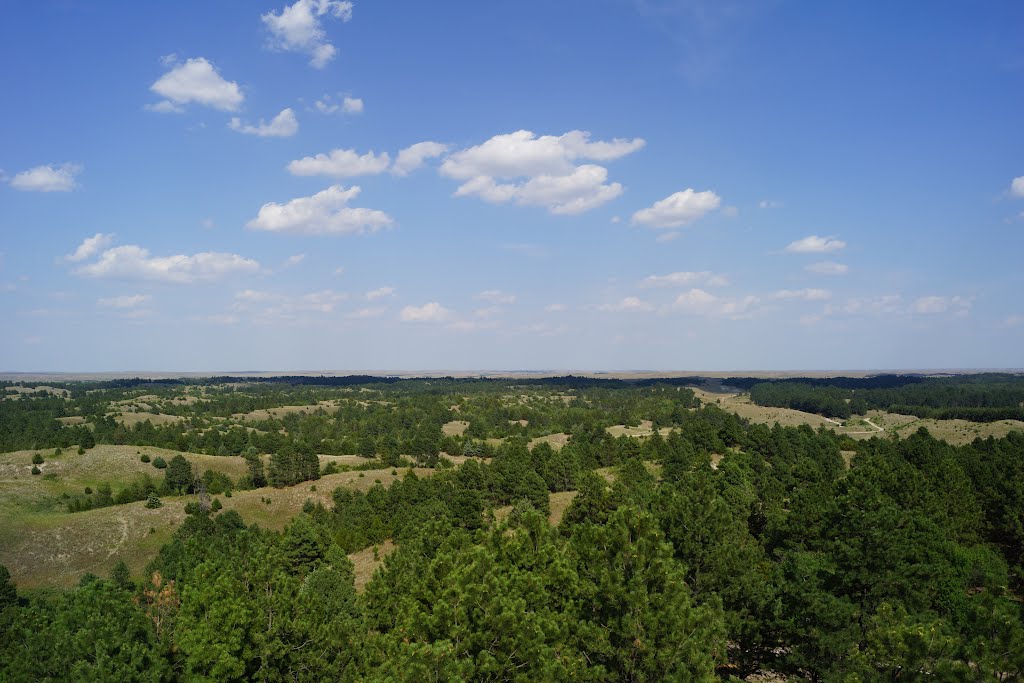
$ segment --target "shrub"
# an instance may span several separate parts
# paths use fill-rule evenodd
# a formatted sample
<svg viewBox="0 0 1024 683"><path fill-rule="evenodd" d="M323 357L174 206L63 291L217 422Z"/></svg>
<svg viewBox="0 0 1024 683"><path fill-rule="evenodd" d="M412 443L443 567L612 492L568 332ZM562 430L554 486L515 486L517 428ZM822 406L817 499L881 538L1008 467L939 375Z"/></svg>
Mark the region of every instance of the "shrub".
<svg viewBox="0 0 1024 683"><path fill-rule="evenodd" d="M229 490L225 491L224 496L227 498L231 498L232 496L232 491L231 489L227 489Z"/></svg>
<svg viewBox="0 0 1024 683"><path fill-rule="evenodd" d="M149 492L145 506L145 507L149 509L154 509L162 507L162 503L159 498L155 492Z"/></svg>
<svg viewBox="0 0 1024 683"><path fill-rule="evenodd" d="M77 454L79 455L83 455L85 453L85 449L81 446L79 446L77 450Z"/></svg>
<svg viewBox="0 0 1024 683"><path fill-rule="evenodd" d="M43 456L39 453L37 453L32 456L32 464L36 465L43 464L44 460Z"/></svg>
<svg viewBox="0 0 1024 683"><path fill-rule="evenodd" d="M158 456L151 462L153 466L158 469L166 469L167 465L166 461L162 457Z"/></svg>
<svg viewBox="0 0 1024 683"><path fill-rule="evenodd" d="M37 466L33 465L31 472L32 475L37 475L41 474L41 470Z"/></svg>
<svg viewBox="0 0 1024 683"><path fill-rule="evenodd" d="M140 457L140 461L143 463L149 463L151 460L149 455L147 454L142 454Z"/></svg>
<svg viewBox="0 0 1024 683"><path fill-rule="evenodd" d="M87 495L91 495L92 493L92 491L91 487L87 486L86 486L84 490L84 493Z"/></svg>
<svg viewBox="0 0 1024 683"><path fill-rule="evenodd" d="M199 504L193 501L186 504L184 510L187 515L194 515L199 514L201 510Z"/></svg>
<svg viewBox="0 0 1024 683"><path fill-rule="evenodd" d="M223 506L219 499L220 498L214 498L211 505L211 511L217 511L222 510Z"/></svg>
<svg viewBox="0 0 1024 683"><path fill-rule="evenodd" d="M53 455L56 456L60 456L62 453L62 449L59 447L58 446L55 450Z"/></svg>

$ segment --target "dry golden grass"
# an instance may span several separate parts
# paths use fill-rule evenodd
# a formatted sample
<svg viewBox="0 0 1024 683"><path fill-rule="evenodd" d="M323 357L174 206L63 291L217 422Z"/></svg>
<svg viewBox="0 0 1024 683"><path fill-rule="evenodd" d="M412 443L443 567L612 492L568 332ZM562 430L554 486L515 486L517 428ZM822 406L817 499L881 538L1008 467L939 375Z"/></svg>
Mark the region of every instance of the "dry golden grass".
<svg viewBox="0 0 1024 683"><path fill-rule="evenodd" d="M30 513L23 511L16 516L5 515L0 523L0 563L8 567L15 583L22 588L74 585L85 571L106 576L119 560L124 560L135 577L140 576L144 568L185 518L184 505L197 497L164 497L161 509L146 509L143 501L76 513L54 512ZM216 496L227 510L236 510L247 524L257 523L266 528L281 530L300 511L307 500L330 505L332 491L338 486L365 491L378 481L386 486L405 475L407 470L399 470L393 476L391 468L329 475L319 480L280 489L268 488L234 492L232 497ZM435 470L418 468L414 470L418 476L430 476ZM233 459L208 456L188 456L224 460Z"/></svg>
<svg viewBox="0 0 1024 683"><path fill-rule="evenodd" d="M1012 431L1024 431L1024 421L1005 420L991 423L977 423L964 420L945 420L923 419L913 416L877 411L869 411L867 418L885 431L878 436L894 433L901 437L909 436L922 427L928 429L932 436L955 445L968 444L976 438L1002 438Z"/></svg>
<svg viewBox="0 0 1024 683"><path fill-rule="evenodd" d="M783 426L796 426L807 424L816 429L823 426L827 428L842 431L836 423L818 415L785 408L764 407L753 404L747 394L723 393L714 393L693 389L697 397L705 404L716 404L724 410L735 413L756 423L769 424L777 423Z"/></svg>
<svg viewBox="0 0 1024 683"><path fill-rule="evenodd" d="M138 412L124 412L114 417L115 421L127 427L133 427L148 420L155 426L157 426L179 422L186 419L180 416L165 414L159 414L143 411Z"/></svg>
<svg viewBox="0 0 1024 683"><path fill-rule="evenodd" d="M166 499L163 508L148 510L141 502L71 514L57 513L25 516L20 519L18 529L5 529L0 546L0 562L10 570L13 581L21 588L48 586L66 587L75 584L86 571L106 576L119 560L124 560L134 576L140 576L145 566L184 518L184 501L180 499Z"/></svg>
<svg viewBox="0 0 1024 683"><path fill-rule="evenodd" d="M58 496L62 493L80 494L85 486L95 487L104 482L110 483L115 492L122 486L132 481L136 475L146 473L159 482L164 474L150 463L140 462L140 454L147 454L152 460L159 456L168 461L180 452L153 447L99 445L79 456L74 449L67 449L59 456L54 456L52 449L13 452L0 454L0 509L13 507L34 508L29 501ZM246 473L246 464L240 456L215 456L181 453L199 474L208 469L223 473L235 479ZM44 457L44 463L38 466L43 476L31 476L32 458L37 453ZM44 478L45 475L54 475L53 479ZM4 520L0 519L0 527L4 526Z"/></svg>
<svg viewBox="0 0 1024 683"><path fill-rule="evenodd" d="M566 491L549 494L549 503L550 507L549 518L549 523L556 526L560 523L566 510L576 496L578 492L574 491Z"/></svg>
<svg viewBox="0 0 1024 683"><path fill-rule="evenodd" d="M362 592L367 584L372 578L377 569L382 565L385 557L398 548L389 538L382 543L348 555L354 566L355 588L357 592Z"/></svg>
<svg viewBox="0 0 1024 683"><path fill-rule="evenodd" d="M236 510L248 524L255 523L266 528L281 530L286 526L290 519L300 512L307 500L327 506L332 505L332 494L335 488L341 487L365 492L377 483L387 486L406 475L409 469L384 469L346 472L324 476L319 480L300 483L294 486L277 489L266 488L234 492L231 498L219 497L226 510ZM416 467L413 471L420 477L429 476L436 470Z"/></svg>
<svg viewBox="0 0 1024 683"><path fill-rule="evenodd" d="M442 425L442 433L447 436L460 436L465 433L466 430L469 426L469 422L458 420L448 422Z"/></svg>
<svg viewBox="0 0 1024 683"><path fill-rule="evenodd" d="M607 427L606 431L613 437L627 436L632 437L645 437L653 435L653 423L649 420L643 420L638 427L630 427L623 425L615 425ZM672 431L671 427L659 428L659 435L666 436Z"/></svg>
<svg viewBox="0 0 1024 683"><path fill-rule="evenodd" d="M311 414L322 408L324 410L329 413L336 411L336 405L334 401L330 401L324 400L315 405L295 405L283 406L267 409L262 409L256 410L246 413L237 413L232 415L232 418L243 421L260 421L275 418L280 418L290 413L298 413Z"/></svg>
<svg viewBox="0 0 1024 683"><path fill-rule="evenodd" d="M540 443L548 443L555 451L559 450L567 444L570 437L568 434L559 432L531 439L528 444L530 448Z"/></svg>
<svg viewBox="0 0 1024 683"><path fill-rule="evenodd" d="M82 416L69 416L67 417L56 418L64 425L77 425L85 423L85 418Z"/></svg>
<svg viewBox="0 0 1024 683"><path fill-rule="evenodd" d="M758 406L751 403L748 395L731 393L714 393L693 389L698 398L705 403L715 404L729 412L733 412L756 423L789 426L807 424L814 428L824 427L857 439L868 439L876 436L884 437L892 433L904 438L922 427L927 428L934 437L955 445L963 445L977 438L1002 437L1014 430L1024 431L1024 422L1007 420L991 423L976 423L963 420L935 420L870 410L866 420L856 417L844 422L833 420L814 414L790 409Z"/></svg>
<svg viewBox="0 0 1024 683"><path fill-rule="evenodd" d="M329 462L333 462L340 466L361 466L375 461L374 459L370 459L357 455L335 455L319 454L318 457L320 461L321 468Z"/></svg>

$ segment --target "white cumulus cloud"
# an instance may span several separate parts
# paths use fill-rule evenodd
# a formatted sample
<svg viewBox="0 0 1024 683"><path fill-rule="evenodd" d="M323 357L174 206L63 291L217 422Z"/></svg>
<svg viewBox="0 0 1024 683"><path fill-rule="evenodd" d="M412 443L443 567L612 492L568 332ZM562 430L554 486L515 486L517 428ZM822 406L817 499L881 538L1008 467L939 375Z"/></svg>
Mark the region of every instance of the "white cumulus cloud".
<svg viewBox="0 0 1024 683"><path fill-rule="evenodd" d="M149 250L136 245L123 245L103 251L95 262L81 266L74 271L77 275L92 277L103 277L159 281L182 284L216 280L230 274L259 272L260 267L257 261L230 253L204 252L191 255L176 255L161 257L151 256Z"/></svg>
<svg viewBox="0 0 1024 683"><path fill-rule="evenodd" d="M364 107L363 99L344 96L341 103L334 102L329 94L317 100L314 105L317 111L324 114L331 114L340 111L344 113L357 114L363 112Z"/></svg>
<svg viewBox="0 0 1024 683"><path fill-rule="evenodd" d="M1020 176L1015 178L1011 181L1010 194L1015 197L1024 198L1024 176Z"/></svg>
<svg viewBox="0 0 1024 683"><path fill-rule="evenodd" d="M271 46L281 50L304 53L311 57L310 65L316 68L323 68L336 54L337 50L327 39L322 20L332 18L347 22L352 18L353 3L341 0L298 0L294 4L285 6L278 14L272 11L260 16L271 35Z"/></svg>
<svg viewBox="0 0 1024 683"><path fill-rule="evenodd" d="M262 119L255 125L243 124L240 118L234 116L229 123L229 127L237 132L264 137L290 137L297 133L299 125L292 108L285 108L267 124Z"/></svg>
<svg viewBox="0 0 1024 683"><path fill-rule="evenodd" d="M451 311L447 309L437 302L430 302L420 306L406 306L400 312L399 317L402 322L442 322L451 318Z"/></svg>
<svg viewBox="0 0 1024 683"><path fill-rule="evenodd" d="M391 170L394 175L403 176L421 167L427 159L435 158L442 155L448 150L448 146L441 143L430 141L424 141L405 148L399 152Z"/></svg>
<svg viewBox="0 0 1024 683"><path fill-rule="evenodd" d="M825 253L840 250L848 246L844 241L831 237L824 237L812 235L807 237L797 240L789 244L785 249L786 252L795 253Z"/></svg>
<svg viewBox="0 0 1024 683"><path fill-rule="evenodd" d="M23 191L54 192L69 192L77 187L76 177L82 170L81 165L70 163L41 165L16 174L9 182L12 188Z"/></svg>
<svg viewBox="0 0 1024 683"><path fill-rule="evenodd" d="M752 314L760 299L755 296L747 296L739 298L720 297L699 288L694 288L680 294L676 298L668 307L669 311L691 315L717 317L737 319Z"/></svg>
<svg viewBox="0 0 1024 683"><path fill-rule="evenodd" d="M359 186L346 187L335 185L308 197L300 197L283 204L268 202L261 207L256 218L252 219L246 226L252 229L283 233L304 234L361 234L387 228L393 224L393 219L383 211L372 209L351 207L347 204L361 192Z"/></svg>
<svg viewBox="0 0 1024 683"><path fill-rule="evenodd" d="M656 202L650 207L636 211L632 217L632 224L642 224L657 228L672 228L685 225L699 219L711 211L719 207L722 199L712 191L697 192L692 189L688 188Z"/></svg>
<svg viewBox="0 0 1024 683"><path fill-rule="evenodd" d="M85 238L72 254L64 255L63 260L67 262L80 262L89 259L111 244L114 238L113 234L96 233L93 237Z"/></svg>
<svg viewBox="0 0 1024 683"><path fill-rule="evenodd" d="M610 141L590 141L590 132L572 131L560 136L537 136L531 131L521 130L513 133L497 135L481 144L455 152L442 163L439 171L444 175L462 182L455 196L475 196L492 203L516 202L521 205L545 207L553 214L577 214L594 208L620 195L623 187L618 183L607 183L607 168L592 164L575 165L579 161L611 161L636 151L646 144L643 139L614 139Z"/></svg>
<svg viewBox="0 0 1024 683"><path fill-rule="evenodd" d="M380 174L387 170L390 163L390 157L386 152L377 155L372 151L359 155L355 150L345 149L334 149L328 154L321 153L314 156L291 161L287 167L289 172L297 176L311 176L320 175L336 177L349 177Z"/></svg>
<svg viewBox="0 0 1024 683"><path fill-rule="evenodd" d="M203 57L188 59L184 64L177 64L151 85L150 90L165 98L165 103L158 103L149 107L151 111L169 112L179 111L182 105L195 103L226 111L237 111L244 100L239 84L223 79L213 65Z"/></svg>

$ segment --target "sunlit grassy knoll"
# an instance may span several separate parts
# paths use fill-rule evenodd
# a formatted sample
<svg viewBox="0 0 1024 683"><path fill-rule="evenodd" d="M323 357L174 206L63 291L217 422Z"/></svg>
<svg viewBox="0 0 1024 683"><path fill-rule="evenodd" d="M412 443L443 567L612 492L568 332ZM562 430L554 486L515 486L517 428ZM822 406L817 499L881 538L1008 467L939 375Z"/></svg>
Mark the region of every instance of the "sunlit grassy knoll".
<svg viewBox="0 0 1024 683"><path fill-rule="evenodd" d="M18 512L40 512L64 509L60 504L62 493L71 496L82 495L86 486L95 490L103 483L110 484L115 494L142 474L148 474L156 484L163 480L163 471L155 468L153 462L158 456L168 462L180 452L148 446L138 447L132 446L100 445L79 455L74 448L66 449L57 457L52 449L13 452L0 454L0 511L5 513L0 522L0 530L9 524L7 517ZM199 475L209 468L236 479L247 472L244 460L236 456L216 456L182 453ZM45 461L38 465L41 475L31 475L32 457L38 453ZM149 463L140 462L142 453L151 458Z"/></svg>
<svg viewBox="0 0 1024 683"><path fill-rule="evenodd" d="M653 422L649 420L642 420L639 426L634 427L623 425L613 425L606 428L606 431L613 437L627 436L634 437L645 437L653 435ZM663 436L667 436L671 431L672 427L664 427L659 429L659 433Z"/></svg>
<svg viewBox="0 0 1024 683"><path fill-rule="evenodd" d="M129 428L141 423L148 421L155 426L159 426L183 421L185 418L181 416L166 414L141 411L139 412L124 412L114 416L115 421Z"/></svg>
<svg viewBox="0 0 1024 683"><path fill-rule="evenodd" d="M709 392L694 388L694 393L703 403L712 404L756 423L771 425L777 423L783 426L798 426L805 423L815 429L822 427L859 439L864 439L896 433L900 437L907 437L921 427L927 428L935 438L957 445L966 444L979 437L984 438L991 436L999 439L1013 430L1024 431L1024 422L1007 420L990 423L979 423L962 420L942 420L926 419L874 410L867 412L866 419L857 416L845 421L829 419L816 414L785 408L757 406L751 402L747 394Z"/></svg>
<svg viewBox="0 0 1024 683"><path fill-rule="evenodd" d="M235 413L231 417L240 421L260 421L275 418L281 418L288 414L294 413L311 414L322 408L326 413L332 413L336 411L337 407L335 401L324 400L312 405L290 405L282 406L266 409L255 410L247 413Z"/></svg>
<svg viewBox="0 0 1024 683"><path fill-rule="evenodd" d="M466 430L469 426L469 422L460 420L446 422L442 427L442 433L448 436L464 434Z"/></svg>
<svg viewBox="0 0 1024 683"><path fill-rule="evenodd" d="M567 433L560 432L534 438L529 441L529 447L531 448L537 444L544 442L549 444L555 451L559 450L567 444L570 437Z"/></svg>
<svg viewBox="0 0 1024 683"><path fill-rule="evenodd" d="M195 495L179 497L163 497L161 508L147 509L143 501L75 513L53 512L33 513L23 509L15 515L5 517L0 526L0 564L7 566L16 584L23 588L74 585L85 572L106 576L118 561L124 560L135 577L140 577L145 567L185 518L184 504L198 499ZM391 468L329 475L318 480L280 489L268 488L234 492L230 498L223 495L215 496L226 510L236 510L247 524L257 523L266 528L281 530L303 507L307 500L330 505L332 491L339 486L364 491L378 482L386 486L405 475L407 470L400 469L393 474ZM414 470L418 476L430 476L435 470L419 468Z"/></svg>

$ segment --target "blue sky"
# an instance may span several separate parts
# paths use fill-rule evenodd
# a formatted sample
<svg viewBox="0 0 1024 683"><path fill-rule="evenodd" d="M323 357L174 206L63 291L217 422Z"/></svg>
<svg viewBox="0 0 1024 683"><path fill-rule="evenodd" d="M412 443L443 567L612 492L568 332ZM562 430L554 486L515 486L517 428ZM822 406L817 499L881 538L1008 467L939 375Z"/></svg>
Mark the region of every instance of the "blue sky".
<svg viewBox="0 0 1024 683"><path fill-rule="evenodd" d="M312 1L122 3L65 1L7 3L0 31L0 170L0 371L112 371L594 369L689 370L1024 367L1024 128L1024 6L1019 3L830 3L637 0L450 3Z"/></svg>

